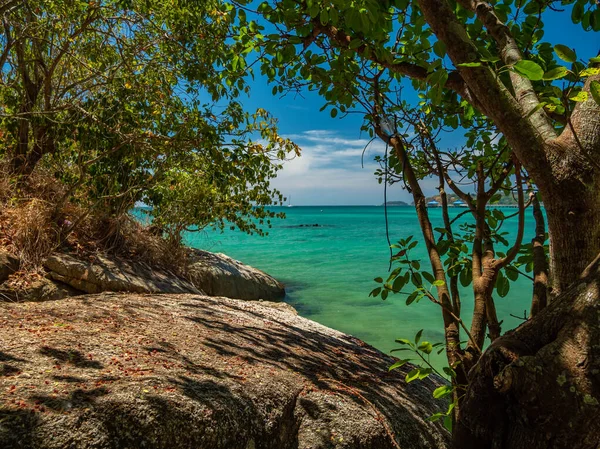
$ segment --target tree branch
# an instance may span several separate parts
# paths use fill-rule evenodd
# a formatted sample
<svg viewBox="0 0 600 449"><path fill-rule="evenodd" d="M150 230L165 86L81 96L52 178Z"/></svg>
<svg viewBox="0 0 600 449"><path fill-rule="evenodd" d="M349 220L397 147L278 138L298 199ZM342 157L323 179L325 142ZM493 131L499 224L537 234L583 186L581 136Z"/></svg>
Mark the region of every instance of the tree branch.
<svg viewBox="0 0 600 449"><path fill-rule="evenodd" d="M525 219L525 207L520 163L517 161L515 164L515 174L517 190L519 212L518 219L518 230L514 245L510 249L507 253L506 256L496 261L493 265L493 269L500 269L505 267L512 262L518 253L523 239Z"/></svg>
<svg viewBox="0 0 600 449"><path fill-rule="evenodd" d="M466 9L475 12L478 19L486 28L497 44L502 61L507 65L511 66L523 59L517 43L509 29L498 17L495 13L494 7L485 1L475 0L458 0L458 3ZM509 74L516 98L523 110L526 116L538 106L540 102L534 90L533 85L530 80L511 70ZM542 107L528 118L538 130L545 141L556 137L556 133L549 120L545 112Z"/></svg>
<svg viewBox="0 0 600 449"><path fill-rule="evenodd" d="M594 165L597 165L600 158L600 106L591 98L586 101L578 102L568 120L568 124L560 135L555 141L559 146L578 149L586 159ZM583 91L590 96L590 88L592 81L600 81L600 74L587 78Z"/></svg>
<svg viewBox="0 0 600 449"><path fill-rule="evenodd" d="M446 46L448 54L453 63L457 67L469 90L485 107L484 112L496 125L506 138L510 146L522 162L526 162L528 172L532 174L536 180L549 179L548 166L550 166L544 147L545 142L544 137L530 120L525 120L526 114L521 106L498 77L496 72L488 66L468 67L461 66L461 64L479 62L479 51L468 35L463 25L458 19L446 0L417 0L425 19L436 35Z"/></svg>
<svg viewBox="0 0 600 449"><path fill-rule="evenodd" d="M532 240L533 262L533 292L530 316L533 317L547 305L548 285L548 263L544 249L544 244L546 239L545 226L545 221L536 192L532 192L531 195L533 207L533 214L535 221L535 236Z"/></svg>
<svg viewBox="0 0 600 449"><path fill-rule="evenodd" d="M506 179L510 174L514 165L514 163L511 159L505 166L499 178L494 182L490 188L486 193L486 197L489 199L498 191Z"/></svg>
<svg viewBox="0 0 600 449"><path fill-rule="evenodd" d="M420 66L406 61L395 62L391 62L378 58L373 51L367 54L368 44L363 44L352 50L365 59L372 61L378 64L394 73L404 75L417 80L426 81L429 74L426 68ZM313 34L306 39L304 45L307 46L320 34L328 36L331 40L344 49L348 49L353 38L342 30L332 26L323 26L316 19L313 23ZM485 110L484 106L472 95L458 70L448 73L448 79L445 86L454 91L478 109Z"/></svg>

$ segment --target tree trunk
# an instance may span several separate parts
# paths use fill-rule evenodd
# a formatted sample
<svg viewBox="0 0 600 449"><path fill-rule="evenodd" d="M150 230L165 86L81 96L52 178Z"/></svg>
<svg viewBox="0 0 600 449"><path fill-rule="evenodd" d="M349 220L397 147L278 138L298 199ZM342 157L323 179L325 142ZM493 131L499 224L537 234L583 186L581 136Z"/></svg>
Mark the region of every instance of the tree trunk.
<svg viewBox="0 0 600 449"><path fill-rule="evenodd" d="M536 193L532 193L532 200L533 215L535 220L535 236L532 240L533 266L533 291L530 317L534 316L547 305L548 275L548 265L544 248L544 244L546 240L545 220Z"/></svg>
<svg viewBox="0 0 600 449"><path fill-rule="evenodd" d="M455 447L462 449L528 449L545 448L596 449L600 443L600 420L597 419L600 405L600 256L586 270L579 281L566 290L532 319L493 343L469 375L470 384L462 404L461 414L454 433Z"/></svg>
<svg viewBox="0 0 600 449"><path fill-rule="evenodd" d="M537 185L547 213L551 251L550 258L551 286L553 295L559 294L575 281L588 264L600 253L600 108L593 99L578 103L568 121L568 125L559 137L545 142L543 148L547 163L545 167L539 165L539 160L522 160ZM600 75L588 79L584 87L584 91L589 91L591 81L600 81Z"/></svg>
<svg viewBox="0 0 600 449"><path fill-rule="evenodd" d="M551 286L553 295L559 294L572 283L600 251L600 182L596 181L585 185L573 186L566 182L545 191L542 197L547 214L550 239Z"/></svg>

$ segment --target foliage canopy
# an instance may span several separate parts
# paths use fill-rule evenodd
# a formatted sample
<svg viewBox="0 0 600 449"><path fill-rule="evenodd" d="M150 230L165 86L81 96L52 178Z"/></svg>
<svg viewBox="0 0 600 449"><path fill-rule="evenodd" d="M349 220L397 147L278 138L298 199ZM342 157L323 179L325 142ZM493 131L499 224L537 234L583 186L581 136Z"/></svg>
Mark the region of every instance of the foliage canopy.
<svg viewBox="0 0 600 449"><path fill-rule="evenodd" d="M264 207L282 200L280 193L270 187L269 181L275 174L284 158L298 150L292 143L278 136L275 120L263 109L250 113L244 110L240 100L249 92L243 49L229 39L233 22L230 5L220 1L54 0L25 0L2 5L5 26L0 38L0 127L3 133L0 154L17 176L26 177L40 164L68 187L68 198L110 215L124 213L140 201L152 207L152 215L156 224L178 235L185 229L200 228L210 223L223 227L227 221L246 231L261 231L261 224L275 215Z"/></svg>

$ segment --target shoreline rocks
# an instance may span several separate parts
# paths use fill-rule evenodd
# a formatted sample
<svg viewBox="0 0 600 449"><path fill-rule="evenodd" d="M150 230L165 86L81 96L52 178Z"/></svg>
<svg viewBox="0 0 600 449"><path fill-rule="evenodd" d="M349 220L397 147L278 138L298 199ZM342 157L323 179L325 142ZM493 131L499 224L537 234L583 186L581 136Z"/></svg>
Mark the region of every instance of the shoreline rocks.
<svg viewBox="0 0 600 449"><path fill-rule="evenodd" d="M93 294L105 292L154 293L192 293L231 297L235 299L272 301L284 299L285 291L284 286L268 274L222 254L216 254L205 251L190 249L190 261L185 278L159 269L153 269L144 264L105 255L95 255L86 260L79 256L67 253L56 253L47 258L44 263L46 278L34 279L17 288L4 282L19 269L19 260L4 251L0 251L0 301L40 301L63 298L82 294Z"/></svg>
<svg viewBox="0 0 600 449"><path fill-rule="evenodd" d="M285 448L308 449L447 449L450 435L439 424L426 419L448 405L432 398L432 391L441 383L434 378L408 384L403 379L409 367L387 372L394 360L355 338L262 303L193 295L99 294L41 303L0 303L0 427L0 447L42 449L68 448L87 449L118 447L225 449L268 449Z"/></svg>
<svg viewBox="0 0 600 449"><path fill-rule="evenodd" d="M285 289L283 285L271 276L262 271L245 264L221 253L213 253L206 251L194 249L191 253L191 263L188 268L189 279L199 288L211 296L222 296L235 299L250 300L256 300L261 299L271 301L282 300L285 296Z"/></svg>
<svg viewBox="0 0 600 449"><path fill-rule="evenodd" d="M51 279L67 284L78 290L87 293L116 292L147 293L198 293L202 292L190 283L172 274L150 268L144 265L105 256L96 256L93 261L84 261L67 254L58 253L49 257L45 262L44 267L48 270L48 274Z"/></svg>

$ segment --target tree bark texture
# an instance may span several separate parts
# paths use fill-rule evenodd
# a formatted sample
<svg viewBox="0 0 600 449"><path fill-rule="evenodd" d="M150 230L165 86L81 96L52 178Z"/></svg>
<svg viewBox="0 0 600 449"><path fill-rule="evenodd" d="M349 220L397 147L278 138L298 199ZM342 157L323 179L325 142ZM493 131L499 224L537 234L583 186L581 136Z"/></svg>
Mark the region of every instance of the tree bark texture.
<svg viewBox="0 0 600 449"><path fill-rule="evenodd" d="M537 194L533 192L532 197L533 214L535 221L535 236L532 240L533 264L533 292L530 316L534 316L547 305L548 287L548 265L544 249L544 245L546 238L545 222L541 206L537 198Z"/></svg>
<svg viewBox="0 0 600 449"><path fill-rule="evenodd" d="M469 387L462 403L459 420L455 428L455 447L462 449L557 449L562 448L579 449L598 448L600 443L600 423L598 419L600 395L600 256L586 270L579 281L566 290L531 320L495 341L469 374Z"/></svg>

